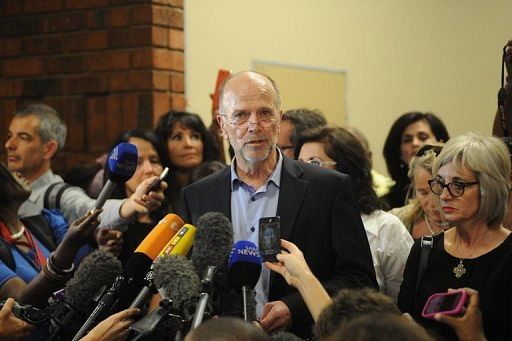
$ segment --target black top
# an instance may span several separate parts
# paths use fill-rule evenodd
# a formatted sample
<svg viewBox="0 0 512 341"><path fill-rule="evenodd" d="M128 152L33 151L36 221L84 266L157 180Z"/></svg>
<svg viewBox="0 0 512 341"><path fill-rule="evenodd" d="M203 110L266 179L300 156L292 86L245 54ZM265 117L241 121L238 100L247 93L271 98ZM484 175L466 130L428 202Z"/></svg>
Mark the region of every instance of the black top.
<svg viewBox="0 0 512 341"><path fill-rule="evenodd" d="M479 301L482 314L485 334L488 340L512 340L512 296L511 292L512 284L512 235L496 248L481 256L473 259L464 259L463 264L467 271L461 278L456 278L452 269L459 264L460 259L447 253L444 248L444 234L440 234L434 237L434 243L419 291L417 305L414 298L420 251L420 240L416 241L408 258L404 272L404 277L398 299L398 305L402 311L410 313L415 319L419 323L441 339L457 339L453 330L443 323L421 317L421 311L429 296L435 293L446 292L448 288L470 287L479 291Z"/></svg>
<svg viewBox="0 0 512 341"><path fill-rule="evenodd" d="M130 224L128 229L123 235L123 244L121 252L119 257L124 267L128 259L130 258L137 247L149 233L153 228L157 224L153 223L142 223L137 221L131 224Z"/></svg>

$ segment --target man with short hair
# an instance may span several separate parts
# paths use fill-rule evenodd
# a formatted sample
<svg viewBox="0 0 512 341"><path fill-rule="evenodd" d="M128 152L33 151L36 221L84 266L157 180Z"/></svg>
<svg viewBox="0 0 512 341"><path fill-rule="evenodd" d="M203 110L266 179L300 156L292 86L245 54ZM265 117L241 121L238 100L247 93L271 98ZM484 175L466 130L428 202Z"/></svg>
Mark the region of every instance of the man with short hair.
<svg viewBox="0 0 512 341"><path fill-rule="evenodd" d="M5 146L7 153L7 168L20 178L28 182L31 190L30 198L20 207L19 215L25 217L39 214L44 207L44 196L47 189L50 185L63 182L62 178L51 171L51 160L64 146L67 129L56 110L45 104L32 104L16 112L9 126ZM159 192L151 192L149 196L143 194L152 179L148 179L139 185L135 194L126 200L108 200L104 207L101 221L103 226L114 226L123 225L137 213L145 213L149 210L156 209L163 199L163 194ZM88 197L80 187L70 187L63 191L60 200L60 209L69 223L84 215L88 211L94 207L95 200Z"/></svg>
<svg viewBox="0 0 512 341"><path fill-rule="evenodd" d="M302 133L307 130L320 127L327 125L327 122L322 112L318 110L312 110L303 108L289 110L283 113L281 122L279 138L277 145L283 154L291 158L294 158L294 149L297 142Z"/></svg>
<svg viewBox="0 0 512 341"><path fill-rule="evenodd" d="M179 212L184 221L195 224L199 216L207 212L218 211L230 218L233 224L234 240L248 240L259 245L259 218L280 216L280 238L292 241L301 249L313 272L319 279L329 293L333 294L343 287L377 286L368 242L347 176L324 168L299 162L284 156L276 146L279 134L282 113L279 92L274 82L267 76L254 72L247 71L235 74L226 80L221 90L220 114L218 120L224 136L228 138L236 156L231 167L209 176L183 189ZM262 328L268 332L289 328L298 335L304 337L310 336L313 321L299 293L282 279L264 268L255 287L257 312Z"/></svg>

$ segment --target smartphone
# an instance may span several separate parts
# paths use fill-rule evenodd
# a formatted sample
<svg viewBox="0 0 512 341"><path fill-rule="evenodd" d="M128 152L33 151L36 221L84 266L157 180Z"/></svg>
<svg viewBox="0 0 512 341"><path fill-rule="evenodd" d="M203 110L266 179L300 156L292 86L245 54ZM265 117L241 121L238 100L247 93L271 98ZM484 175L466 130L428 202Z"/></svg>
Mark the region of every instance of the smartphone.
<svg viewBox="0 0 512 341"><path fill-rule="evenodd" d="M167 167L165 167L161 174L160 173L159 177L154 180L151 184L146 192L147 195L149 192L157 190L159 187L161 182L165 179L169 172L169 168Z"/></svg>
<svg viewBox="0 0 512 341"><path fill-rule="evenodd" d="M466 292L463 289L444 293L437 293L430 296L427 301L423 309L422 314L423 318L434 318L435 313L440 313L448 315L453 315L455 316L463 314L465 308L465 304L467 296Z"/></svg>
<svg viewBox="0 0 512 341"><path fill-rule="evenodd" d="M264 261L273 262L277 262L276 255L281 252L280 245L280 217L266 217L260 218L259 223L259 247L261 255Z"/></svg>

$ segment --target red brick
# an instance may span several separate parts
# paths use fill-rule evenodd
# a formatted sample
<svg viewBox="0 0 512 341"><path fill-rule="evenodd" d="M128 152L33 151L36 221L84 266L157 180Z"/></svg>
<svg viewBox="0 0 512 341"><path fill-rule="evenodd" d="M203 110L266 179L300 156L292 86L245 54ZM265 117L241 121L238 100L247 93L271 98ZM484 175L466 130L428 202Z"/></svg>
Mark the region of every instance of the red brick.
<svg viewBox="0 0 512 341"><path fill-rule="evenodd" d="M104 152L108 147L108 142L106 141L107 131L107 120L110 118L105 114L107 113L106 104L106 97L103 96L99 97L87 98L86 125L86 133L87 146L89 151Z"/></svg>
<svg viewBox="0 0 512 341"><path fill-rule="evenodd" d="M171 87L171 91L174 92L184 93L185 90L184 75L183 73L177 73L173 72L170 77Z"/></svg>
<svg viewBox="0 0 512 341"><path fill-rule="evenodd" d="M24 13L33 13L52 12L56 12L62 9L62 0L25 0L24 5Z"/></svg>
<svg viewBox="0 0 512 341"><path fill-rule="evenodd" d="M139 72L124 73L120 73L111 75L110 82L110 91L121 91L126 90L130 91L137 90L150 90L152 87L152 75L150 71L137 71Z"/></svg>
<svg viewBox="0 0 512 341"><path fill-rule="evenodd" d="M27 35L44 33L46 30L46 18L35 18L26 16L26 17L10 18L7 20L0 21L0 36L15 36L17 37Z"/></svg>
<svg viewBox="0 0 512 341"><path fill-rule="evenodd" d="M153 73L153 82L152 80L153 89L160 90L168 91L170 87L170 81L169 72L167 71L156 71L154 72Z"/></svg>
<svg viewBox="0 0 512 341"><path fill-rule="evenodd" d="M109 32L109 45L111 48L122 47L129 47L133 46L137 47L146 46L150 45L151 41L151 27L140 27L136 28L122 30L117 30Z"/></svg>
<svg viewBox="0 0 512 341"><path fill-rule="evenodd" d="M136 3L146 3L149 1L147 0L110 0L110 4L113 5L122 5Z"/></svg>
<svg viewBox="0 0 512 341"><path fill-rule="evenodd" d="M107 6L108 4L108 0L66 0L65 8L70 9L81 9L99 7Z"/></svg>
<svg viewBox="0 0 512 341"><path fill-rule="evenodd" d="M107 27L107 14L105 9L95 9L97 10L92 10L88 11L87 16L86 22L88 28L103 28Z"/></svg>
<svg viewBox="0 0 512 341"><path fill-rule="evenodd" d="M37 58L18 58L20 59L9 60L5 60L3 64L3 72L4 76L22 76L39 75L42 71L42 64L41 59Z"/></svg>
<svg viewBox="0 0 512 341"><path fill-rule="evenodd" d="M153 95L153 106L152 110L153 114L153 123L152 121L153 126L155 126L157 122L160 115L156 115L155 113L159 113L159 114L168 112L171 108L171 101L169 93L165 92L154 92Z"/></svg>
<svg viewBox="0 0 512 341"><path fill-rule="evenodd" d="M137 126L138 99L138 95L135 93L127 93L122 95L123 115L122 127L124 131L136 128Z"/></svg>
<svg viewBox="0 0 512 341"><path fill-rule="evenodd" d="M2 16L3 17L21 14L22 12L22 2L19 0L3 0L1 5L0 5Z"/></svg>
<svg viewBox="0 0 512 341"><path fill-rule="evenodd" d="M48 53L48 40L46 36L42 36L38 37L28 37L23 39L23 53L26 55L37 55L44 54Z"/></svg>
<svg viewBox="0 0 512 341"><path fill-rule="evenodd" d="M59 78L49 78L46 77L42 78L28 79L23 81L23 96L26 97L43 96L60 95L65 92L65 84L63 79Z"/></svg>
<svg viewBox="0 0 512 341"><path fill-rule="evenodd" d="M0 39L0 56L15 56L20 54L21 50L21 39L19 38L4 38Z"/></svg>
<svg viewBox="0 0 512 341"><path fill-rule="evenodd" d="M130 16L129 9L125 7L116 7L109 10L107 16L107 20L109 24L109 27L120 27L127 26L129 23Z"/></svg>
<svg viewBox="0 0 512 341"><path fill-rule="evenodd" d="M152 43L153 46L166 47L168 47L168 41L169 35L168 28L153 26L152 29L152 35L151 39Z"/></svg>
<svg viewBox="0 0 512 341"><path fill-rule="evenodd" d="M83 76L71 77L67 79L67 88L69 93L74 94L90 94L107 93L109 84L108 77L103 75L91 76Z"/></svg>
<svg viewBox="0 0 512 341"><path fill-rule="evenodd" d="M66 121L68 126L67 149L75 152L84 150L85 146L85 137L86 117L86 102L85 98L74 98L69 100L70 106L68 113L69 120Z"/></svg>
<svg viewBox="0 0 512 341"><path fill-rule="evenodd" d="M87 12L78 12L76 13L67 13L63 15L55 16L47 18L47 31L51 33L52 32L61 32L72 31L81 29L86 28Z"/></svg>
<svg viewBox="0 0 512 341"><path fill-rule="evenodd" d="M183 52L179 51L175 51L163 49L153 49L153 67L156 69L163 69L177 71L184 71L184 65Z"/></svg>
<svg viewBox="0 0 512 341"><path fill-rule="evenodd" d="M129 69L130 67L130 52L124 52L106 51L106 52L98 54L91 55L88 59L88 71L94 71L116 70Z"/></svg>
<svg viewBox="0 0 512 341"><path fill-rule="evenodd" d="M69 36L65 39L66 43L66 49L71 52L82 51L94 50L105 49L108 47L108 33L104 31L90 31L88 32L74 34Z"/></svg>
<svg viewBox="0 0 512 341"><path fill-rule="evenodd" d="M123 122L124 118L122 106L122 97L119 95L112 95L107 97L106 109L107 121L107 135L106 137L109 142L109 146L114 142L123 131L120 122Z"/></svg>
<svg viewBox="0 0 512 341"><path fill-rule="evenodd" d="M22 92L22 83L20 80L8 79L0 79L0 97L5 98L13 97L17 97L21 96Z"/></svg>
<svg viewBox="0 0 512 341"><path fill-rule="evenodd" d="M65 46L64 41L66 40L66 36L64 35L59 35L55 36L49 36L47 39L47 49L48 53L59 54L59 53L63 53L65 50Z"/></svg>
<svg viewBox="0 0 512 341"><path fill-rule="evenodd" d="M182 94L171 93L171 108L175 110L185 110L186 108L186 100L184 95Z"/></svg>
<svg viewBox="0 0 512 341"><path fill-rule="evenodd" d="M183 29L183 11L179 9L162 6L155 5L152 10L153 16L152 23L156 25L161 25L167 27L179 28Z"/></svg>
<svg viewBox="0 0 512 341"><path fill-rule="evenodd" d="M77 56L55 57L52 56L44 59L44 71L49 74L57 74L76 73L80 73L86 70L86 58L83 56Z"/></svg>
<svg viewBox="0 0 512 341"><path fill-rule="evenodd" d="M153 19L152 14L151 4L147 3L146 4L134 6L130 8L130 23L135 25L142 24L152 24Z"/></svg>
<svg viewBox="0 0 512 341"><path fill-rule="evenodd" d="M152 52L151 48L147 48L145 49L137 50L132 52L131 55L131 67L134 68L150 68L152 65Z"/></svg>
<svg viewBox="0 0 512 341"><path fill-rule="evenodd" d="M152 0L153 3L157 4L168 5L172 7L173 7L183 8L183 0Z"/></svg>
<svg viewBox="0 0 512 341"><path fill-rule="evenodd" d="M169 39L168 37L169 46L171 49L184 50L184 30L170 29L169 32Z"/></svg>
<svg viewBox="0 0 512 341"><path fill-rule="evenodd" d="M152 118L153 114L153 93L149 92L144 93L139 93L138 98L137 124L137 126L143 129L149 129L153 126L153 122Z"/></svg>

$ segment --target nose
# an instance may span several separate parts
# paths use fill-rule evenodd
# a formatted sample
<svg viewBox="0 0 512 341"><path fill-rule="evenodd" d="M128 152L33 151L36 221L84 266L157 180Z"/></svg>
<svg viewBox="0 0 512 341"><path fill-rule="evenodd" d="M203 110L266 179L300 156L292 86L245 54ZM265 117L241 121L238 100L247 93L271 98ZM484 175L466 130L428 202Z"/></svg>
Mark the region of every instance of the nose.
<svg viewBox="0 0 512 341"><path fill-rule="evenodd" d="M412 141L412 145L416 147L419 147L422 143L422 142L418 137L414 137Z"/></svg>
<svg viewBox="0 0 512 341"><path fill-rule="evenodd" d="M4 145L6 150L14 150L15 148L15 146L14 137L10 136L12 137L8 138Z"/></svg>
<svg viewBox="0 0 512 341"><path fill-rule="evenodd" d="M452 196L450 192L448 191L448 187L444 187L442 192L439 196L440 199L443 200L447 200L451 198Z"/></svg>
<svg viewBox="0 0 512 341"><path fill-rule="evenodd" d="M149 160L145 160L142 165L142 170L143 174L149 175L153 175L153 169L150 161Z"/></svg>

